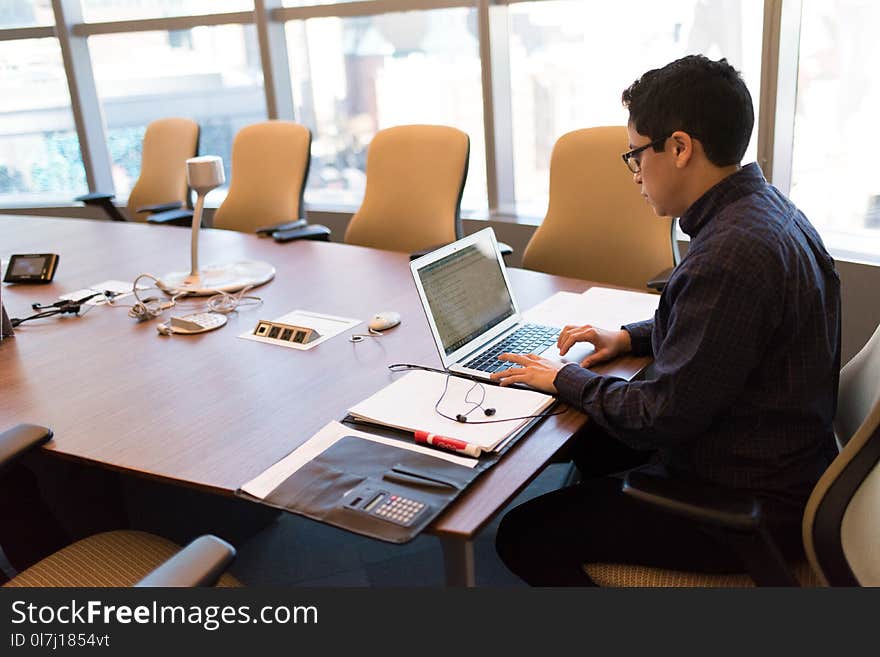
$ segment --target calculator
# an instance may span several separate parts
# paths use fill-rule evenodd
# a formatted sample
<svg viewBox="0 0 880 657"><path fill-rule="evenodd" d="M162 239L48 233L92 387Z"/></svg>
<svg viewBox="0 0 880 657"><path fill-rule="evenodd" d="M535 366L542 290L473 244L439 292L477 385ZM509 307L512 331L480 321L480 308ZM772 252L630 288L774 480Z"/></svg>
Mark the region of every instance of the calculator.
<svg viewBox="0 0 880 657"><path fill-rule="evenodd" d="M365 485L361 485L348 493L351 499L345 503L346 508L362 513L405 527L411 526L430 508L428 504L420 500L392 493L386 490Z"/></svg>

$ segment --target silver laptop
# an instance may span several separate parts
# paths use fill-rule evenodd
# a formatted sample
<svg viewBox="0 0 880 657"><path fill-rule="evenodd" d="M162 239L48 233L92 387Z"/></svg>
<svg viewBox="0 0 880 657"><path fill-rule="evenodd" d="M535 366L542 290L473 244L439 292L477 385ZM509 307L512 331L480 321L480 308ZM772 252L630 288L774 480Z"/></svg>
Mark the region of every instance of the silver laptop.
<svg viewBox="0 0 880 657"><path fill-rule="evenodd" d="M569 362L579 362L591 349L573 349L561 359L556 344L560 329L525 323L510 287L505 265L492 228L486 228L411 262L411 268L422 304L444 367L448 370L486 379L493 372L511 367L511 363L497 360L499 353L534 353Z"/></svg>

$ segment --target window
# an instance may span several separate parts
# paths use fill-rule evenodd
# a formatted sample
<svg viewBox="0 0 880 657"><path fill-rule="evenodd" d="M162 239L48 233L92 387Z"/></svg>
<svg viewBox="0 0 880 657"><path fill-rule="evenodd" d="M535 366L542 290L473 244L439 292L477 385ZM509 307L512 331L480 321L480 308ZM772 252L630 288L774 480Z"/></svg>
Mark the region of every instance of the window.
<svg viewBox="0 0 880 657"><path fill-rule="evenodd" d="M11 28L49 26L54 24L54 15L51 4L51 0L4 0L0 5L0 28Z"/></svg>
<svg viewBox="0 0 880 657"><path fill-rule="evenodd" d="M254 7L253 0L224 0L220 2L213 0L82 0L83 19L88 22L99 22L195 15L212 14L223 12L252 11Z"/></svg>
<svg viewBox="0 0 880 657"><path fill-rule="evenodd" d="M481 75L475 10L462 8L347 18L321 18L288 22L286 27L295 109L298 119L313 130L312 165L305 199L311 204L358 206L365 189L366 148L377 130L397 125L418 123L452 125L468 133L471 143L470 166L462 203L463 208L486 211L487 205Z"/></svg>
<svg viewBox="0 0 880 657"><path fill-rule="evenodd" d="M230 153L232 140L239 127L267 119L258 44L253 26L225 25L196 27L189 30L145 32L93 36L88 39L96 84L107 124L108 142L117 194L124 198L130 192L139 172L141 141L147 123L158 118L180 116L195 119L201 126L200 153L222 156L228 181L230 177Z"/></svg>
<svg viewBox="0 0 880 657"><path fill-rule="evenodd" d="M283 7L300 7L317 6L337 4L345 2L364 2L370 0L283 0Z"/></svg>
<svg viewBox="0 0 880 657"><path fill-rule="evenodd" d="M12 204L40 203L49 200L68 202L76 195L88 192L78 139L75 131L68 89L57 39L47 38L0 42L0 202Z"/></svg>
<svg viewBox="0 0 880 657"><path fill-rule="evenodd" d="M621 91L645 71L662 65L687 54L701 53L713 59L724 57L740 70L752 94L757 118L760 82L763 12L762 3L749 1L681 0L660 3L649 0L637 0L627 3L558 1L516 3L510 6L509 25L514 167L517 213L542 217L547 209L550 155L555 141L566 132L585 127L626 124L628 116L620 101ZM757 151L757 128L744 161L755 161Z"/></svg>
<svg viewBox="0 0 880 657"><path fill-rule="evenodd" d="M877 175L875 163L880 154L880 135L875 128L880 112L880 83L876 78L876 63L880 57L880 46L876 34L880 24L880 7L877 3L857 0L839 0L832 2L805 0L802 11L797 96L795 115L790 196L822 234L828 244L842 251L880 255L880 179Z"/></svg>

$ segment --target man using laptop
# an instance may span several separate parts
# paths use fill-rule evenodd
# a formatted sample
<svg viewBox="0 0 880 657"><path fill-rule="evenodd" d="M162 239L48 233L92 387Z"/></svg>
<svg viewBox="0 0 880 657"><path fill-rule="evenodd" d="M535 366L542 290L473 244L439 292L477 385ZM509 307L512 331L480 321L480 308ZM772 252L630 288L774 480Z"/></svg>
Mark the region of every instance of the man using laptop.
<svg viewBox="0 0 880 657"><path fill-rule="evenodd" d="M557 340L562 353L578 342L591 342L597 351L580 365L562 365L539 356L503 355L499 358L521 366L492 374L503 386L519 382L554 394L588 414L591 430L575 437L585 475L580 484L546 494L514 509L502 520L497 537L498 552L509 568L533 585L590 585L581 564L611 562L710 572L735 572L745 570L722 533L650 509L622 494L619 478L603 475L634 467L649 468L671 478L752 493L761 500L770 530L790 560L802 555L800 524L808 494L836 453L832 427L840 365L840 288L834 265L814 228L797 208L765 180L757 164L740 165L753 129L752 99L740 75L725 61L690 55L644 74L622 93L628 112L629 151L623 157L642 196L660 216L680 216L680 226L691 238L689 251L669 280L654 318L613 331L589 326L564 328ZM587 367L627 352L654 357L653 372L643 380L629 382L592 373Z"/></svg>

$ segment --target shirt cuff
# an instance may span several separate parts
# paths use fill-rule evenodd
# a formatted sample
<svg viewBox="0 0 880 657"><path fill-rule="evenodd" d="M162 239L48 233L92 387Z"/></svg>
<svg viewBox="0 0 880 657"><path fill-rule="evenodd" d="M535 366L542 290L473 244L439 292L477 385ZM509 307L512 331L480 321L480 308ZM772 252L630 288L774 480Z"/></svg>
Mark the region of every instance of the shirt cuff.
<svg viewBox="0 0 880 657"><path fill-rule="evenodd" d="M568 404L580 407L584 389L591 380L601 376L591 371L582 367L576 363L568 363L558 371L554 381L554 385L560 397Z"/></svg>
<svg viewBox="0 0 880 657"><path fill-rule="evenodd" d="M651 319L638 322L621 326L621 328L630 334L631 344L631 353L635 356L648 356L653 355L652 338L654 323L654 319Z"/></svg>

